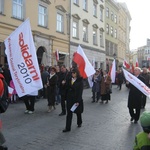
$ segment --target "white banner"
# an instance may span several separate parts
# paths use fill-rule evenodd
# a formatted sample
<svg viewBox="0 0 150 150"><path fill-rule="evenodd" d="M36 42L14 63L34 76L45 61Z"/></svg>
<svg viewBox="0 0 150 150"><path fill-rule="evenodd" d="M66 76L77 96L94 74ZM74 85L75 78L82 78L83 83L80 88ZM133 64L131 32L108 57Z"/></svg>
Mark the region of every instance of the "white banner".
<svg viewBox="0 0 150 150"><path fill-rule="evenodd" d="M127 81L128 81L132 84L144 94L150 98L150 88L148 87L140 80L135 76L133 75L129 72L122 68L124 73L124 75Z"/></svg>
<svg viewBox="0 0 150 150"><path fill-rule="evenodd" d="M19 97L29 94L38 90L42 88L43 87L41 77L38 63L36 53L36 51L33 39L31 30L30 23L29 19L28 19L20 25L8 38L4 41L6 49L5 52L6 53L9 66L11 74L17 93Z"/></svg>
<svg viewBox="0 0 150 150"><path fill-rule="evenodd" d="M116 75L116 62L114 58L114 61L113 61L110 75L111 77L112 83L115 83Z"/></svg>

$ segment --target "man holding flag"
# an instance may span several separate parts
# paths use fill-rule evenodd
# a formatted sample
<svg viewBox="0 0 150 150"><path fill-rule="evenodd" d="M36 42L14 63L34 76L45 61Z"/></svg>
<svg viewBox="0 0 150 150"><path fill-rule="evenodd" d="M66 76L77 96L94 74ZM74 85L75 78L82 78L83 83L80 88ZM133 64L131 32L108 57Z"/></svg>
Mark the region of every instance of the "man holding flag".
<svg viewBox="0 0 150 150"><path fill-rule="evenodd" d="M128 73L127 72L127 71L123 69L126 79L127 80L128 80L127 84L129 84L129 89L130 89L128 97L128 106L127 104L129 111L129 113L131 117L130 121L133 121L134 119L134 123L138 123L137 122L139 119L141 106L141 102L142 96L143 94L141 90L139 90L142 83L142 82L144 83L145 83L145 79L140 75L141 73L141 69L139 67L135 67L134 72L135 78L132 74ZM139 84L139 88L138 85L136 87L136 83L137 84ZM142 81L141 84L140 81ZM142 85L141 87L143 87ZM129 83L130 82L132 83Z"/></svg>

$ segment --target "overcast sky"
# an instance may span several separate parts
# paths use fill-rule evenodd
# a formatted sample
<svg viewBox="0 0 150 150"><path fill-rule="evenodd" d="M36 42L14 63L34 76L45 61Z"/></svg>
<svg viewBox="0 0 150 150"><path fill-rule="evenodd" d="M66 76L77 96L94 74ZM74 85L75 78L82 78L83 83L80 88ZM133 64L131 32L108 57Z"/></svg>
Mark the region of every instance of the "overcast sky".
<svg viewBox="0 0 150 150"><path fill-rule="evenodd" d="M120 2L124 2L126 3L130 13L132 19L130 25L131 25L130 40L131 38L130 46L130 50L137 49L138 47L146 45L147 38L150 38L150 0L118 0L116 1Z"/></svg>

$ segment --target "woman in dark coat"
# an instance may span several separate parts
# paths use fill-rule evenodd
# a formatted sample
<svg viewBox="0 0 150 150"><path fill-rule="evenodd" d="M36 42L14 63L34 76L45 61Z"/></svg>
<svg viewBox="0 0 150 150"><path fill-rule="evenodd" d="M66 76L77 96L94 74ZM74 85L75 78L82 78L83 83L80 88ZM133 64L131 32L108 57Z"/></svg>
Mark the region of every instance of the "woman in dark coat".
<svg viewBox="0 0 150 150"><path fill-rule="evenodd" d="M67 87L67 111L66 122L66 126L64 130L62 131L65 132L69 132L71 129L71 127L73 112L70 110L74 104L77 106L77 107L74 112L75 114L76 112L77 118L77 123L78 127L81 127L82 123L83 104L82 94L83 92L83 79L80 77L79 72L77 69L74 69L70 72L72 73L72 77L69 81Z"/></svg>
<svg viewBox="0 0 150 150"><path fill-rule="evenodd" d="M131 118L131 122L132 121L134 120L134 124L135 122L136 124L139 119L141 106L141 101L143 93L133 85L132 84L127 82L129 85L129 89L130 89L128 97L128 107ZM140 80L143 82L145 82L145 79L139 74L141 73L141 69L139 67L135 67L134 71L134 75Z"/></svg>
<svg viewBox="0 0 150 150"><path fill-rule="evenodd" d="M110 101L111 99L111 94L110 96L111 92L111 78L107 73L106 71L103 71L103 75L100 86L102 87L100 87L101 91L100 90L101 94L101 102L99 103L103 103L105 100L107 105L109 99Z"/></svg>
<svg viewBox="0 0 150 150"><path fill-rule="evenodd" d="M50 76L48 78L47 88L47 92L48 106L48 112L51 112L53 106L54 110L55 108L55 95L56 91L57 79L56 70L53 66L50 71Z"/></svg>

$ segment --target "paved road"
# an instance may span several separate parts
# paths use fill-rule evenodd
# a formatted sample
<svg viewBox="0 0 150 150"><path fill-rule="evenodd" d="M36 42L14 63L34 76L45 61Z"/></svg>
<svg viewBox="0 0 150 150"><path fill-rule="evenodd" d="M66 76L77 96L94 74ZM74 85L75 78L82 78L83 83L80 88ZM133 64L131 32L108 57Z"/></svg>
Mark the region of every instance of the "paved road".
<svg viewBox="0 0 150 150"><path fill-rule="evenodd" d="M132 147L135 135L142 130L139 123L138 124L130 123L130 118L127 107L127 102L128 90L124 85L122 90L120 92L116 87L116 85L113 86L112 100L108 104L92 103L91 94L91 89L84 89L84 103L85 109L83 115L83 125L81 128L77 128L76 121L76 117L74 114L72 126L72 131L67 133L61 133L65 126L65 116L57 116L60 112L60 105L57 106L56 110L52 111L51 113L47 113L47 99L41 99L35 103L35 113L31 115L27 114L24 114L25 106L24 108L24 103L20 102L16 104L10 104L9 108L6 113L1 115L3 120L3 132L7 141L6 144L9 148L9 150L132 150ZM150 110L150 103L149 99L145 110Z"/></svg>

